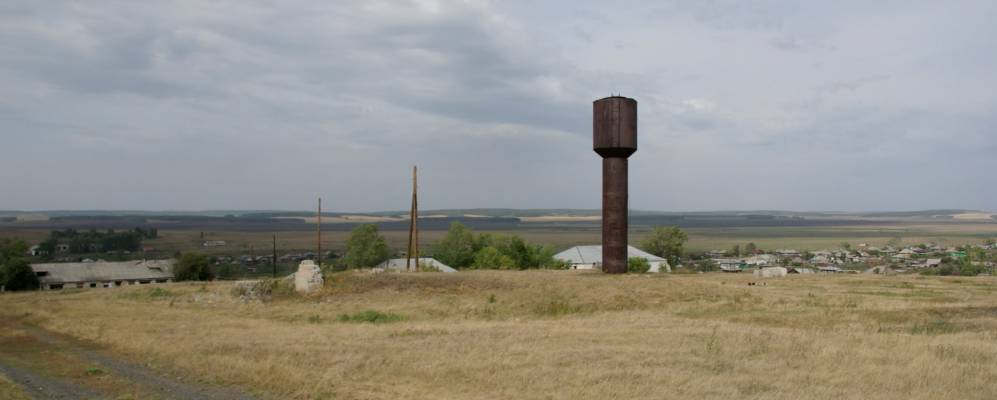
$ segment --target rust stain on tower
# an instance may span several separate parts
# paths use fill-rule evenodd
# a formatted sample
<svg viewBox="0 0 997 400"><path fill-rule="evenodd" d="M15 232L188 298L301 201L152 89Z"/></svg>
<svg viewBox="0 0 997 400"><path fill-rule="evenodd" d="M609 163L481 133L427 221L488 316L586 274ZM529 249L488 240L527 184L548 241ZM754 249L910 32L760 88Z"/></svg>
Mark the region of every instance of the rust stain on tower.
<svg viewBox="0 0 997 400"><path fill-rule="evenodd" d="M637 103L634 99L617 96L613 96L593 101L593 127L594 151L603 158L602 242L602 268L605 273L625 273L627 269L628 211L628 157L637 150Z"/></svg>

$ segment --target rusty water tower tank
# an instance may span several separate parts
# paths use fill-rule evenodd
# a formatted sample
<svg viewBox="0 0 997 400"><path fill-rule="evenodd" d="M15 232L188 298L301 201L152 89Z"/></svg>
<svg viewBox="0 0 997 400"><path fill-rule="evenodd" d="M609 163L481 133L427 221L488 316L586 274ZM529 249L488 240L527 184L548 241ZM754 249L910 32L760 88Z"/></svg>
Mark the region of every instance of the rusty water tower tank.
<svg viewBox="0 0 997 400"><path fill-rule="evenodd" d="M603 158L602 207L602 268L605 273L627 273L628 221L628 157L637 150L637 103L634 99L618 96L613 96L593 101L593 150Z"/></svg>

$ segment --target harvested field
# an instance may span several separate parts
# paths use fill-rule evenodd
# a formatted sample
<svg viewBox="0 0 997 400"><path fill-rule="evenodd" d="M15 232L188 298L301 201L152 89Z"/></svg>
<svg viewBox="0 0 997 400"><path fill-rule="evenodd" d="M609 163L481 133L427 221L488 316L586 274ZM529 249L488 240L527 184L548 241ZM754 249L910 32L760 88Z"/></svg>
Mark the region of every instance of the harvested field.
<svg viewBox="0 0 997 400"><path fill-rule="evenodd" d="M997 278L944 278L909 276L798 276L760 281L748 276L731 274L610 276L574 271L480 271L455 274L373 274L353 272L330 275L323 292L303 298L278 289L268 301L245 301L234 295L231 284L216 283L2 295L2 316L20 325L82 340L126 361L155 365L163 371L272 398L396 399L401 398L499 399L512 398L577 399L633 398L900 399L997 399ZM0 391L11 387L0 379Z"/></svg>

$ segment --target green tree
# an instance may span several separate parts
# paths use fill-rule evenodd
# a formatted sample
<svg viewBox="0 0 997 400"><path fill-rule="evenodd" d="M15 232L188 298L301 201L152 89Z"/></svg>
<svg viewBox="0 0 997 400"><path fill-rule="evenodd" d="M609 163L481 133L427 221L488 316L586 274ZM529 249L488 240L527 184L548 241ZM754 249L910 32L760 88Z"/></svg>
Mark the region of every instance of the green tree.
<svg viewBox="0 0 997 400"><path fill-rule="evenodd" d="M734 245L730 251L731 254L736 257L740 257L742 253L739 245Z"/></svg>
<svg viewBox="0 0 997 400"><path fill-rule="evenodd" d="M753 255L757 253L758 251L757 247L754 242L749 242L745 247L744 249L745 253Z"/></svg>
<svg viewBox="0 0 997 400"><path fill-rule="evenodd" d="M460 222L453 222L450 226L446 236L434 246L433 255L436 259L445 264L459 269L467 267L474 263L476 241L472 232Z"/></svg>
<svg viewBox="0 0 997 400"><path fill-rule="evenodd" d="M842 244L841 242L841 246L846 252L850 252L852 249L852 245L848 242L843 242Z"/></svg>
<svg viewBox="0 0 997 400"><path fill-rule="evenodd" d="M214 275L211 269L211 259L206 255L201 253L191 252L181 255L174 268L174 279L177 281L205 281L213 279Z"/></svg>
<svg viewBox="0 0 997 400"><path fill-rule="evenodd" d="M372 267L388 259L390 255L390 250L384 237L380 234L376 225L372 224L362 224L353 229L350 237L347 241L346 246L345 262L349 268L353 268Z"/></svg>
<svg viewBox="0 0 997 400"><path fill-rule="evenodd" d="M550 268L563 269L565 265L552 258L555 253L551 247L528 243L516 234L498 239L495 246L502 254L512 259L516 268L521 269Z"/></svg>
<svg viewBox="0 0 997 400"><path fill-rule="evenodd" d="M678 264L678 258L682 256L684 252L684 245L688 238L687 234L676 226L660 227L654 228L650 235L641 243L644 250L654 255L665 258L673 265Z"/></svg>
<svg viewBox="0 0 997 400"><path fill-rule="evenodd" d="M28 247L26 243L20 240L8 239L4 239L0 244L0 286L2 286L7 290L30 290L37 289L39 285L38 279L25 257Z"/></svg>
<svg viewBox="0 0 997 400"><path fill-rule="evenodd" d="M642 257L628 257L628 272L633 273L646 273L650 269L650 265L647 259Z"/></svg>
<svg viewBox="0 0 997 400"><path fill-rule="evenodd" d="M713 260L707 259L698 263L696 270L700 272L710 272L719 270L719 267Z"/></svg>
<svg viewBox="0 0 997 400"><path fill-rule="evenodd" d="M501 253L501 251L494 247L490 246L480 249L474 256L474 261L471 267L478 269L507 269L516 267L513 259Z"/></svg>

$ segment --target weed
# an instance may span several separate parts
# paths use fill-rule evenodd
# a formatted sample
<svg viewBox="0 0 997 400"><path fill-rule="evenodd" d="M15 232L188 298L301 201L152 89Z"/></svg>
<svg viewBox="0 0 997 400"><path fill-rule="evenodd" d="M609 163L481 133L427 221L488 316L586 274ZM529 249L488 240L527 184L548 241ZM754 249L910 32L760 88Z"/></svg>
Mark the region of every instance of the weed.
<svg viewBox="0 0 997 400"><path fill-rule="evenodd" d="M496 302L496 298L494 294L490 294L488 298L488 303L493 304Z"/></svg>
<svg viewBox="0 0 997 400"><path fill-rule="evenodd" d="M958 328L953 324L947 320L939 318L930 321L926 321L922 323L915 323L910 329L910 334L915 335L932 335L954 333L958 331Z"/></svg>
<svg viewBox="0 0 997 400"><path fill-rule="evenodd" d="M322 322L322 318L318 315L312 315L307 318L307 321L312 324L317 324Z"/></svg>
<svg viewBox="0 0 997 400"><path fill-rule="evenodd" d="M401 315L392 313L384 313L373 310L365 310L351 315L349 314L342 314L337 319L341 322L354 322L361 323L365 322L370 323L388 323L400 321L404 319Z"/></svg>
<svg viewBox="0 0 997 400"><path fill-rule="evenodd" d="M105 374L105 372L99 368L93 367L86 369L86 374L89 376L100 376Z"/></svg>
<svg viewBox="0 0 997 400"><path fill-rule="evenodd" d="M581 306L573 305L570 300L566 296L555 294L546 296L546 297L533 307L532 311L535 315L547 317L556 317L581 312Z"/></svg>
<svg viewBox="0 0 997 400"><path fill-rule="evenodd" d="M718 327L714 326L711 335L707 339L705 346L706 352L709 354L718 354L720 351L718 331Z"/></svg>
<svg viewBox="0 0 997 400"><path fill-rule="evenodd" d="M168 290L158 287L154 287L152 288L148 288L137 290L130 290L120 294L122 298L139 300L142 299L158 299L176 296L176 294Z"/></svg>

